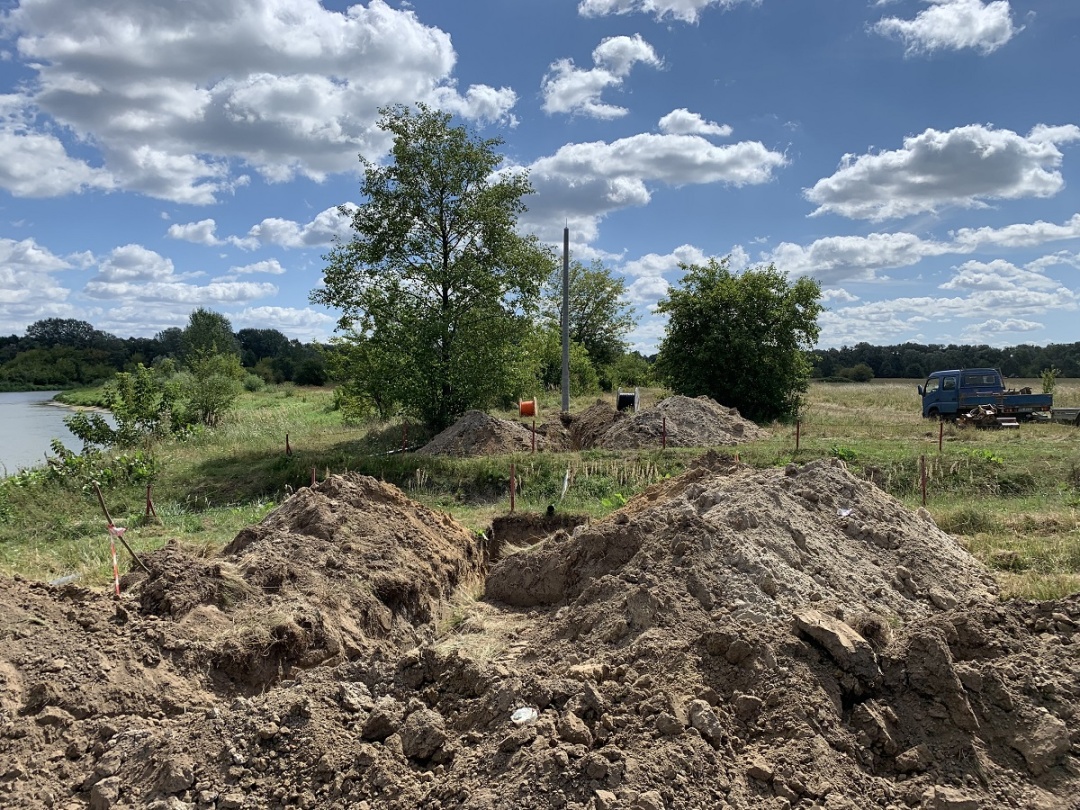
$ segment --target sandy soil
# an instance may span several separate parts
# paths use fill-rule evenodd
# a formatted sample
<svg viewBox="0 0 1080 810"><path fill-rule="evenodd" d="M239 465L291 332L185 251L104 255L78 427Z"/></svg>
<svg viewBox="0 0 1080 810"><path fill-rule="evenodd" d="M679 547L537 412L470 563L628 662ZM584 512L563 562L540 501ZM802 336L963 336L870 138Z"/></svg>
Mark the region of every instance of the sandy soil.
<svg viewBox="0 0 1080 810"><path fill-rule="evenodd" d="M545 540L535 534L543 519L502 527L530 543L494 562L485 553L486 540L371 478L335 476L299 492L215 557L201 556L174 544L146 557L151 574L128 574L120 602L97 590L0 579L0 807L185 809L302 808L657 810L661 808L949 808L1080 808L1080 595L1053 602L1001 602L992 578L956 540L835 462L757 471L708 454L686 475L658 484L601 522L557 525Z"/></svg>

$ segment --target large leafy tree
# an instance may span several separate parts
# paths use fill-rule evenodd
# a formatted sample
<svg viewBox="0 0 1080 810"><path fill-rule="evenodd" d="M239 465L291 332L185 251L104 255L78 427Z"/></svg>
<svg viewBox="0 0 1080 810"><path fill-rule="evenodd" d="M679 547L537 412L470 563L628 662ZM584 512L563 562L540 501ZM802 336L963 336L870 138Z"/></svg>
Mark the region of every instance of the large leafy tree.
<svg viewBox="0 0 1080 810"><path fill-rule="evenodd" d="M690 396L707 395L757 421L795 417L808 384L812 367L807 353L814 347L819 333L820 285L808 276L792 282L772 265L733 272L727 259L710 259L707 265L682 265L685 273L678 287L659 303L658 311L668 315L668 327L657 356L657 372L675 392Z"/></svg>
<svg viewBox="0 0 1080 810"><path fill-rule="evenodd" d="M607 366L617 359L626 351L626 338L636 325L633 307L626 300L625 280L612 275L611 271L599 260L594 260L590 267L574 260L569 266L569 327L571 340L584 346L595 366ZM543 314L556 324L561 324L562 294L562 271L559 267L550 276L544 290Z"/></svg>
<svg viewBox="0 0 1080 810"><path fill-rule="evenodd" d="M533 238L522 237L514 230L531 187L524 173L498 172L500 139L480 139L460 127L451 126L451 116L419 104L414 110L400 105L382 109L379 126L394 137L390 162L380 167L363 158L362 206L340 210L352 219L353 239L338 245L328 254L323 286L312 292L310 300L342 311L338 326L347 334L339 344L343 351L353 351L346 395L380 404L382 410L401 408L418 416L434 428L444 427L468 408L483 407L511 393L515 350L523 316L535 303L553 262Z"/></svg>
<svg viewBox="0 0 1080 810"><path fill-rule="evenodd" d="M183 330L181 345L185 362L215 354L240 355L240 345L232 329L230 320L224 315L201 307L196 309L190 314L187 327Z"/></svg>

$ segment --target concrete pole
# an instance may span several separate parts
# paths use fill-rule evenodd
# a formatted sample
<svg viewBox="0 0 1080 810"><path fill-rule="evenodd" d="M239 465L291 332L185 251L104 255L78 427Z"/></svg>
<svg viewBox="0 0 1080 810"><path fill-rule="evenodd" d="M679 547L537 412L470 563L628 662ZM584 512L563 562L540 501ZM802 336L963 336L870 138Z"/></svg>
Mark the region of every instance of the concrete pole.
<svg viewBox="0 0 1080 810"><path fill-rule="evenodd" d="M569 228L564 226L564 240L562 286L562 393L562 412L569 412L570 404L569 338Z"/></svg>

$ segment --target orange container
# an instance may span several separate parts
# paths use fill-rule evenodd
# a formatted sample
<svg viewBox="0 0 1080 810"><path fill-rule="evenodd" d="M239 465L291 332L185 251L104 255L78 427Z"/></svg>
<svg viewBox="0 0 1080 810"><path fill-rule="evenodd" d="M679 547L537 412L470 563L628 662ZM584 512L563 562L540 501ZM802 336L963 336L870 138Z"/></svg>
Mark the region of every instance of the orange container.
<svg viewBox="0 0 1080 810"><path fill-rule="evenodd" d="M519 414L523 417L535 417L537 412L536 399L525 401L519 402Z"/></svg>

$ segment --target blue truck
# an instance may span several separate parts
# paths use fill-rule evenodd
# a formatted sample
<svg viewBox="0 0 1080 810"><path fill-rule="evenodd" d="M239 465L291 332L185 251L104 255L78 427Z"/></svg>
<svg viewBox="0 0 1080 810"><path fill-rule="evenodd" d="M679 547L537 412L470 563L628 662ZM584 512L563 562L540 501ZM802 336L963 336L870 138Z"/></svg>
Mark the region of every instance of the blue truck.
<svg viewBox="0 0 1080 810"><path fill-rule="evenodd" d="M1032 393L1030 387L1017 390L1006 389L1002 376L998 370L990 368L976 368L934 371L923 384L917 387L922 400L923 416L927 418L952 420L966 415L979 408L990 409L995 417L1026 421L1039 418L1049 419L1053 412L1053 394Z"/></svg>

